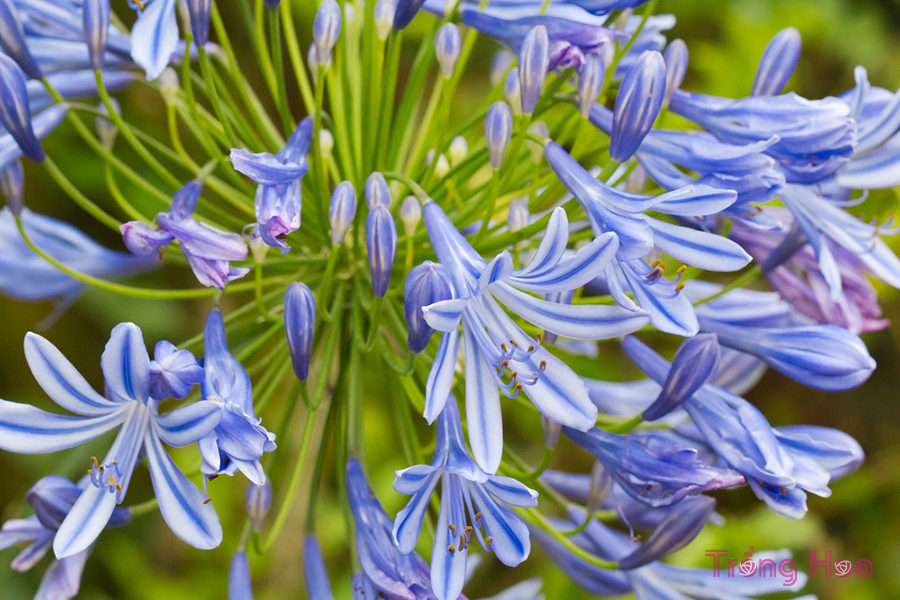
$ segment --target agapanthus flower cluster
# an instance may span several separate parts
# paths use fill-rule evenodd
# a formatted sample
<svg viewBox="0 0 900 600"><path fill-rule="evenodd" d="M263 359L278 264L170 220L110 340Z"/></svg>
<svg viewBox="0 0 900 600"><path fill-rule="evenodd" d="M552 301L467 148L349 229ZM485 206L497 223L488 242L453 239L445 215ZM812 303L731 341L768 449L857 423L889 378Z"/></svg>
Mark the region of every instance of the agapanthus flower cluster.
<svg viewBox="0 0 900 600"><path fill-rule="evenodd" d="M0 399L0 449L25 454L67 452L56 472L38 478L24 498L34 513L2 524L0 547L27 544L11 568L26 571L53 549L37 598L73 598L95 546L156 509L175 537L199 550L224 546L234 558L220 566L232 600L252 599L254 565L277 545L288 524L305 523L303 555L293 556L311 598L333 597L326 561L352 565L352 597L419 600L475 597L484 572L523 564L536 548L587 593L642 598L745 598L804 588L802 572L787 584L771 573L737 578L664 562L707 528L721 524L716 498L741 494L790 519L807 514L807 494L828 497L831 483L860 467L864 451L851 435L814 424L773 424L745 396L766 370L812 388L838 393L864 384L876 367L860 334L888 327L869 276L900 288L900 261L881 238L898 230L854 216L868 190L900 185L900 95L872 85L860 66L853 90L819 100L784 91L800 62L800 35L790 27L773 37L743 98L720 98L688 88L689 44L666 36L676 19L643 0L413 0L322 0L313 19L298 19L297 0L264 1L232 18L212 0L158 0L111 7L108 0L0 0L0 188L7 205L0 213L0 291L17 300L55 300L53 319L67 319L84 288L205 314L205 326L171 330L150 355L138 325L116 324L104 349L80 344L80 353L100 356L100 371L80 373L54 344L55 330L27 334L23 351L37 385L66 414ZM22 159L42 164L57 193L42 211L70 202L122 241L113 249L67 222L37 213L26 188ZM496 47L488 92L472 110L456 104L478 41ZM108 194L88 194L54 160L63 151L102 167ZM393 488L367 451L381 414L388 414ZM347 514L348 537L321 547L326 498ZM220 524L213 498L245 492L245 525ZM159 94L163 110L142 120L129 84ZM527 579L493 598L541 598L541 582ZM632 375L599 377L611 351L633 362ZM102 460L83 449L84 444L112 430L117 433ZM153 496L127 493L146 462ZM52 141L57 127L68 128L78 147L61 150ZM668 111L691 129L656 127ZM763 548L756 558L789 560L787 550ZM420 41L401 32L413 20L428 31Z"/></svg>

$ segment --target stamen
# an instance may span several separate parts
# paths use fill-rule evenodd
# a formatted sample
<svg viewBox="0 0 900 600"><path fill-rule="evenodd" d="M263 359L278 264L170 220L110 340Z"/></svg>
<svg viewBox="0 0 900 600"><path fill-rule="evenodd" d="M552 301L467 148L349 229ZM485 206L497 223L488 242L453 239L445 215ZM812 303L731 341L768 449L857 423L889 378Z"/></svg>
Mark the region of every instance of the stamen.
<svg viewBox="0 0 900 600"><path fill-rule="evenodd" d="M452 545L451 545L447 548L450 553L453 554L456 552L456 548Z"/></svg>
<svg viewBox="0 0 900 600"><path fill-rule="evenodd" d="M489 550L492 542L492 536L487 536L485 539L485 544L487 549Z"/></svg>
<svg viewBox="0 0 900 600"><path fill-rule="evenodd" d="M455 533L457 530L456 526L452 523L449 523L448 526L451 532Z"/></svg>

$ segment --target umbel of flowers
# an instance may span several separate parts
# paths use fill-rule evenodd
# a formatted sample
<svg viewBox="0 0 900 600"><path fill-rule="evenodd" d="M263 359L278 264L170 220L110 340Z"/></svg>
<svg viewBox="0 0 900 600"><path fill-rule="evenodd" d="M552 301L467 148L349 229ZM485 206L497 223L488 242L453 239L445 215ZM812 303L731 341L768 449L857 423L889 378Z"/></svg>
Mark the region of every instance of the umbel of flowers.
<svg viewBox="0 0 900 600"><path fill-rule="evenodd" d="M53 552L36 598L73 598L92 550L105 537L128 535L128 522L157 512L176 538L197 549L232 549L229 598L252 598L252 565L277 545L292 510L305 510L304 574L310 597L331 598L331 586L316 538L324 483L334 481L355 537L353 597L450 600L478 596L475 564L516 566L529 559L534 541L578 585L594 595L635 594L639 599L747 597L803 588L804 576L786 584L773 572L736 580L663 562L716 522L715 499L724 494L751 494L785 518L803 518L809 494L830 496L829 483L861 466L864 452L849 435L813 424L774 426L743 396L768 368L805 386L837 392L864 384L876 366L858 334L886 327L870 277L900 288L900 262L881 239L892 226L858 220L850 210L863 190L900 185L900 95L872 85L860 66L854 88L839 96L812 100L785 91L800 56L800 35L786 28L769 43L743 98L720 98L681 87L689 64L687 44L666 37L675 20L642 0L478 2L439 0L321 1L312 22L301 19L297 0L268 0L228 21L213 0L156 0L136 4L130 32L105 0L0 0L0 240L0 291L18 300L54 302L49 326L91 285L105 293L175 303L198 298L209 312L204 329L172 330L150 353L137 324L116 324L100 357L100 368L81 374L53 343L54 332L26 335L23 351L37 384L59 410L0 400L0 449L23 454L64 452L73 457L36 481L24 498L33 513L2 524L0 547L26 544L11 567L25 571ZM410 498L398 515L388 515L368 485L366 415L380 408L397 417L395 492ZM108 249L71 225L26 207L23 161L42 163L59 196L122 237L120 247ZM68 127L82 160L103 164L109 193L88 197L54 161L60 150L44 139ZM468 68L477 45L496 48L488 93L469 108L458 105L456 91L478 75ZM597 380L598 340L614 340L644 379ZM219 474L248 479L246 526L222 529L211 498L244 490ZM167 123L131 122L130 86L158 91ZM549 470L561 433L595 466L588 474ZM543 439L503 431L510 410L544 429ZM146 273L194 274L196 286L155 288ZM81 445L112 430L117 433L103 459L86 454ZM538 598L541 583L528 579L496 598ZM128 488L147 466L154 496L134 498ZM176 465L167 448L190 447L199 468ZM655 127L667 111L693 123L690 131ZM248 27L251 50L233 44L231 27ZM546 457L534 469L511 448ZM420 40L401 31L413 21L426 32ZM639 543L623 532L646 531Z"/></svg>

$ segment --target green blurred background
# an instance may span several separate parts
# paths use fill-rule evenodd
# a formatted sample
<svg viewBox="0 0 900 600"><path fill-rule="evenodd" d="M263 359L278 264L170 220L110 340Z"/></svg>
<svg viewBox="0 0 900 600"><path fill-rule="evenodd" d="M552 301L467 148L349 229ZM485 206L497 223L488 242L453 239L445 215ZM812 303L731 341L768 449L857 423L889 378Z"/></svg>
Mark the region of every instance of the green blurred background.
<svg viewBox="0 0 900 600"><path fill-rule="evenodd" d="M880 366L865 385L843 394L808 390L772 372L746 397L762 409L772 424L809 423L840 428L858 438L869 456L861 471L834 484L831 499L810 498L810 512L802 521L790 521L769 512L746 490L718 494L720 510L728 519L724 527L710 527L673 561L680 564L710 567L705 549L726 548L734 558L750 549L792 548L802 571L807 569L809 550L831 551L834 559L868 559L873 564L873 578L816 578L804 590L824 598L862 600L900 598L900 368L900 326L863 337ZM739 98L749 91L757 61L771 35L791 25L801 30L804 45L799 70L789 87L809 98L839 93L853 86L852 70L857 63L866 66L873 84L893 89L900 87L900 5L894 0L659 0L659 11L676 13L679 22L671 36L687 41L691 57L685 88ZM211 493L227 535L220 549L202 553L177 541L156 513L141 517L128 527L103 533L87 566L80 597L88 599L155 600L209 600L226 598L227 568L243 523L244 479L216 480ZM208 301L163 302L129 299L89 290L45 333L100 390L99 356L112 326L128 319L142 327L149 346L162 337L177 343L201 331ZM393 470L407 466L397 448L390 405L397 390L382 389L377 372L373 372L365 403L367 465L374 489L391 515L406 501L390 489ZM112 439L108 436L79 449L48 456L19 456L0 453L0 510L4 520L28 514L23 494L39 477L50 473L79 477L93 453L102 456ZM5 363L0 371L0 398L50 406L28 371L22 351L22 340L51 310L49 303L26 304L0 299L0 343ZM300 557L303 507L298 505L276 548L266 558L251 557L257 599L300 598L303 594ZM349 580L355 560L348 554L347 528L333 485L335 466L329 457L318 507L317 530L338 598L349 598ZM513 572L489 557L473 583L470 596L487 596L526 576L543 577L548 599L585 597L535 549L529 562ZM102 162L86 151L71 129L64 125L46 143L47 150L78 187L101 204L109 206ZM111 232L91 222L38 169L28 166L28 206L79 225L108 246L121 249L121 241ZM121 97L126 117L154 133L164 127L164 105L140 84ZM0 600L30 599L49 559L23 575L6 569L16 551L0 551ZM469 77L456 106L460 117L483 97L493 43L482 39ZM536 423L507 411L507 442L529 458L538 461L540 433ZM638 376L610 345L603 345L600 359L578 366L596 378L629 378ZM898 198L894 191L875 192L860 210L869 215L888 214L896 209ZM189 271L173 268L149 277L154 286L196 286ZM237 49L247 35L234 0L221 0L218 5L231 24ZM146 470L139 470L128 493L129 505L151 497ZM568 469L590 468L586 456L565 445L555 458ZM894 290L882 289L882 304L887 318L900 317L900 300ZM314 7L299 9L301 35L307 39ZM196 461L192 450L176 451L176 460L189 469ZM295 456L297 440L280 440L280 451ZM430 17L422 16L407 39L413 43ZM121 143L117 148L128 164L139 164ZM427 445L431 435L423 427L420 438ZM239 348L243 331L231 340Z"/></svg>

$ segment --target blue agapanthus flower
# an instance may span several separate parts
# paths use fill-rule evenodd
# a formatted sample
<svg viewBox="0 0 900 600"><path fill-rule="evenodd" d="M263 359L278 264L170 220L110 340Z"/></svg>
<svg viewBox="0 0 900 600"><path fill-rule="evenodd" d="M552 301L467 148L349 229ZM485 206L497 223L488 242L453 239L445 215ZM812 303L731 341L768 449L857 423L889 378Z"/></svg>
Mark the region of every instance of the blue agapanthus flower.
<svg viewBox="0 0 900 600"><path fill-rule="evenodd" d="M101 360L106 387L106 395L96 393L59 350L43 337L30 333L25 338L25 354L35 379L51 399L61 407L80 416L65 416L47 412L30 405L0 401L0 448L10 452L37 454L72 448L114 429L119 432L105 459L92 459L89 482L59 526L53 541L55 555L61 559L75 555L87 549L110 521L118 504L124 500L135 468L143 457L147 458L156 497L166 523L179 538L198 548L214 548L222 541L222 530L213 507L205 501L205 496L182 473L167 454L163 444L185 446L194 443L214 428L222 417L216 402L203 400L160 415L158 401L150 397L150 362L140 329L132 323L122 323L114 328Z"/></svg>

